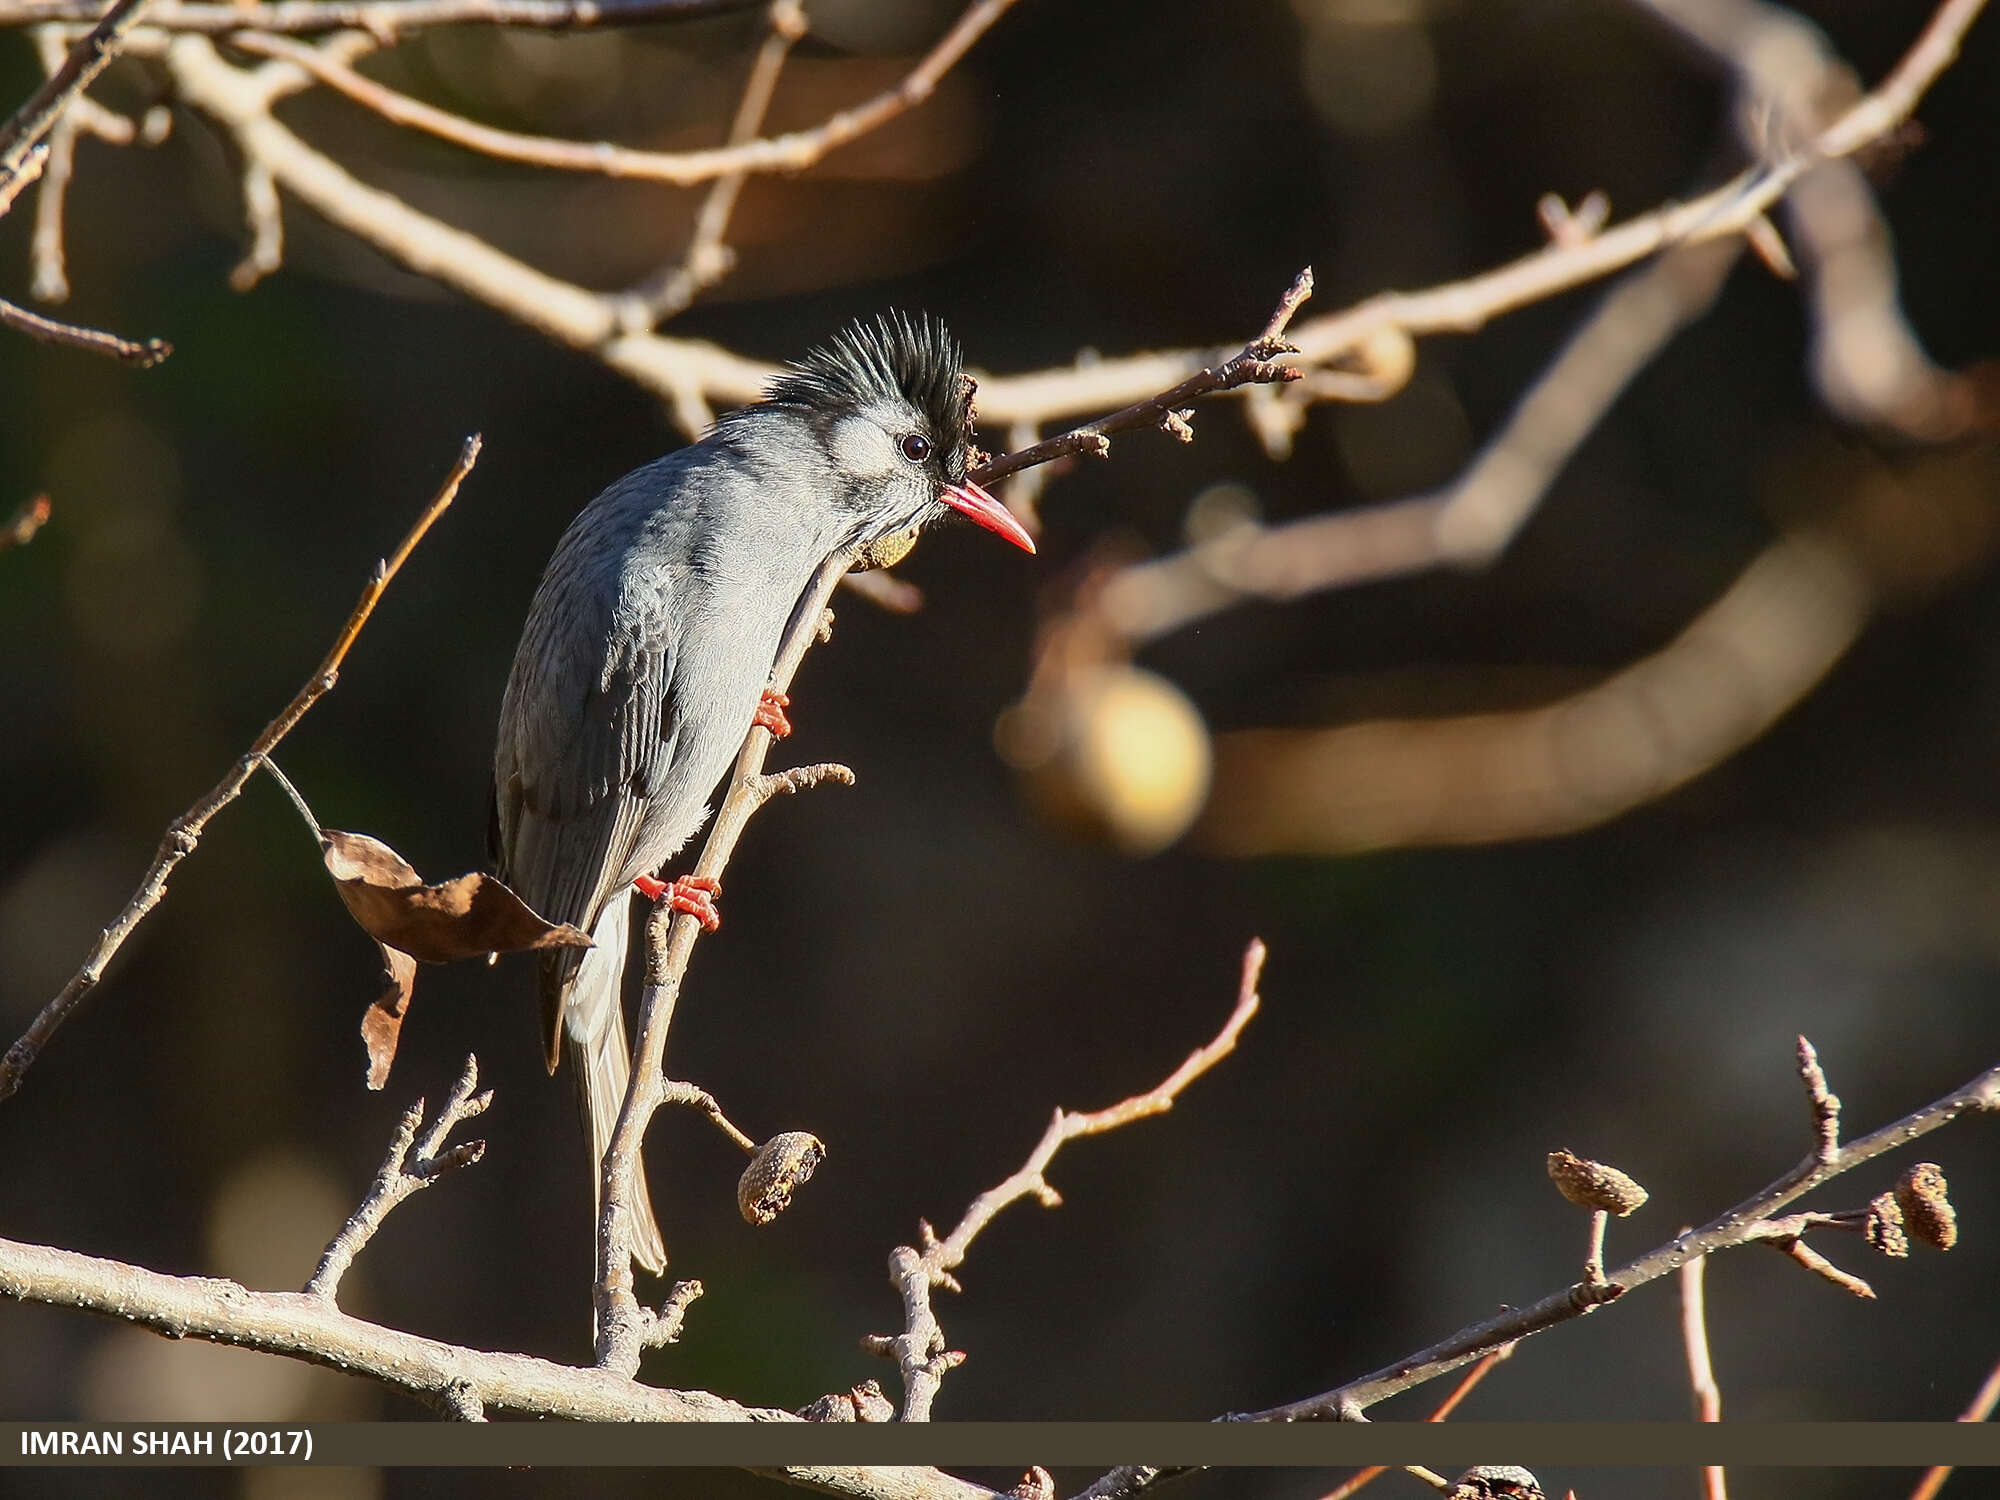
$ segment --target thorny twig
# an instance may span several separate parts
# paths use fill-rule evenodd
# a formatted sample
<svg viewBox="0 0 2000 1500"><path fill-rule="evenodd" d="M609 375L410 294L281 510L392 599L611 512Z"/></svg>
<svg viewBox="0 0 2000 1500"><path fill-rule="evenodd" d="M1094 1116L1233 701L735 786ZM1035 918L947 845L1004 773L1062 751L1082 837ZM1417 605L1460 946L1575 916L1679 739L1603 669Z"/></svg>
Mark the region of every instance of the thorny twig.
<svg viewBox="0 0 2000 1500"><path fill-rule="evenodd" d="M423 1130L425 1101L420 1098L403 1113L389 1150L366 1196L326 1249L303 1292L332 1304L336 1301L340 1281L355 1258L373 1236L391 1210L447 1172L479 1162L487 1142L473 1139L444 1150L444 1142L458 1125L483 1113L493 1101L491 1090L476 1094L478 1075L476 1058L469 1055L459 1080L429 1126Z"/></svg>
<svg viewBox="0 0 2000 1500"><path fill-rule="evenodd" d="M1171 1109L1179 1093L1233 1050L1238 1036L1262 1004L1257 987L1267 950L1261 940L1253 939L1244 951L1236 1005L1215 1038L1191 1054L1162 1084L1096 1112L1071 1112L1059 1109L1021 1169L971 1202L958 1224L940 1240L927 1222L920 1224L922 1247L900 1246L890 1256L890 1275L904 1302L905 1327L901 1335L869 1337L864 1347L897 1361L904 1385L903 1421L927 1421L944 1374L963 1360L963 1353L949 1350L930 1301L933 1288L961 1290L952 1273L962 1264L974 1239L1006 1206L1031 1195L1045 1207L1059 1206L1061 1198L1044 1173L1066 1141L1111 1130Z"/></svg>
<svg viewBox="0 0 2000 1500"><path fill-rule="evenodd" d="M393 553L376 565L355 606L318 668L219 783L169 826L146 873L127 904L95 940L83 964L0 1059L0 1101L12 1095L48 1041L100 980L107 964L148 913L161 901L173 869L195 849L208 822L235 798L268 755L337 680L340 667L387 588L418 543L452 502L478 457L482 440L476 435L467 439L449 475Z"/></svg>

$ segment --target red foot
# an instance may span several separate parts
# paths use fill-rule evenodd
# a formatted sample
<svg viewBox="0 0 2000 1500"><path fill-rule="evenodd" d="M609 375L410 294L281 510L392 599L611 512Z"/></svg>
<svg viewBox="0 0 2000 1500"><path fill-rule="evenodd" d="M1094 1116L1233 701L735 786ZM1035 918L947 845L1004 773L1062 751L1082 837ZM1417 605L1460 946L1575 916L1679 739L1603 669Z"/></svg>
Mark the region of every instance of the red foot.
<svg viewBox="0 0 2000 1500"><path fill-rule="evenodd" d="M641 895L657 903L663 901L674 911L694 915L706 931L713 933L719 928L721 918L714 902L720 891L719 881L706 877L684 876L667 883L648 876L640 876L632 882Z"/></svg>
<svg viewBox="0 0 2000 1500"><path fill-rule="evenodd" d="M762 693L757 707L753 715L753 725L766 729L774 738L781 739L789 736L792 732L792 727L784 711L791 704L788 695L776 693L767 688Z"/></svg>

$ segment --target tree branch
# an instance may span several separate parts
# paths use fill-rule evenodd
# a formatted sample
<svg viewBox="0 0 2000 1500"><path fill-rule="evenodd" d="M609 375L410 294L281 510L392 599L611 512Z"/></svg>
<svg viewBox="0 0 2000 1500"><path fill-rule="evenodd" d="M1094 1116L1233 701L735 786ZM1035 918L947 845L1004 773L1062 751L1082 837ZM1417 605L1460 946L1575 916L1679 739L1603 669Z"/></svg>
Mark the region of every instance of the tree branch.
<svg viewBox="0 0 2000 1500"><path fill-rule="evenodd" d="M458 1124L481 1114L492 1104L492 1091L475 1094L478 1080L476 1057L468 1056L462 1075L428 1129L419 1137L425 1106L421 1097L404 1112L390 1149L366 1197L327 1248L303 1292L333 1305L341 1278L393 1208L450 1171L477 1163L484 1155L487 1142L475 1139L444 1151L443 1143Z"/></svg>
<svg viewBox="0 0 2000 1500"><path fill-rule="evenodd" d="M685 19L748 7L755 0L249 0L215 3L211 0L156 0L146 24L167 31L225 35L247 30L293 34L362 29L387 38L430 27L478 24L548 30L599 28ZM97 18L103 8L96 0L0 0L0 27L53 23L83 23Z"/></svg>
<svg viewBox="0 0 2000 1500"><path fill-rule="evenodd" d="M1298 351L1282 337L1294 313L1311 294L1314 280L1309 266L1294 279L1262 333L1229 360L1203 368L1172 387L1056 437L975 465L968 476L982 484L992 484L1016 472L1078 453L1105 456L1109 450L1108 435L1119 431L1159 427L1186 441L1192 435L1181 409L1198 398L1255 384L1287 383L1302 378L1302 372L1278 361L1279 356Z"/></svg>
<svg viewBox="0 0 2000 1500"><path fill-rule="evenodd" d="M79 970L0 1059L0 1101L12 1096L48 1041L98 983L108 962L163 896L173 870L196 847L208 822L239 795L260 764L336 681L342 663L387 588L418 543L455 498L460 485L477 460L481 442L476 435L466 440L451 473L389 559L378 563L356 605L319 667L216 786L169 826L142 881L120 913L100 933Z"/></svg>
<svg viewBox="0 0 2000 1500"><path fill-rule="evenodd" d="M391 122L495 159L556 170L686 186L743 174L803 171L834 150L877 129L930 97L942 78L1015 0L978 0L903 80L860 105L835 113L815 128L775 137L747 139L716 148L687 152L663 152L529 135L484 125L378 84L338 58L310 46L249 31L233 35L230 43L239 50L291 63L331 89Z"/></svg>
<svg viewBox="0 0 2000 1500"><path fill-rule="evenodd" d="M927 1421L945 1373L963 1361L964 1355L948 1349L929 1296L933 1288L961 1289L952 1273L962 1264L975 1238L1006 1206L1032 1195L1045 1207L1058 1207L1062 1199L1044 1175L1051 1161L1067 1141L1116 1129L1171 1109L1179 1093L1233 1050L1238 1036L1261 1006L1257 985L1267 951L1261 940L1252 939L1244 952L1236 1006L1214 1039L1192 1053L1161 1085L1096 1112L1071 1112L1059 1109L1021 1169L976 1198L950 1233L940 1240L927 1222L920 1224L923 1249L899 1245L890 1257L890 1275L904 1302L905 1330L894 1337L872 1336L863 1342L871 1351L897 1360L904 1386L903 1421Z"/></svg>
<svg viewBox="0 0 2000 1500"><path fill-rule="evenodd" d="M1675 1271L1692 1259L1743 1244L1765 1242L1810 1224L1786 1225L1770 1218L1774 1211L1856 1167L1946 1125L1966 1113L2000 1111L2000 1066L1995 1066L1957 1090L1898 1121L1840 1149L1831 1160L1822 1160L1817 1144L1797 1166L1707 1224L1687 1232L1609 1274L1610 1281L1627 1292ZM1359 1420L1369 1407L1467 1363L1496 1348L1584 1315L1592 1306L1568 1288L1464 1329L1387 1367L1323 1393L1277 1407L1237 1416L1236 1421Z"/></svg>
<svg viewBox="0 0 2000 1500"><path fill-rule="evenodd" d="M715 178L702 200L687 247L678 264L668 266L624 295L621 322L626 329L650 329L688 307L703 292L720 281L735 267L736 255L724 240L748 173L740 170ZM801 0L773 0L768 18L769 32L755 57L727 139L728 146L741 146L758 138L781 72L795 44L810 32Z"/></svg>
<svg viewBox="0 0 2000 1500"><path fill-rule="evenodd" d="M0 184L18 173L27 154L43 139L75 98L81 95L116 55L151 0L115 0L95 26L71 50L67 58L0 127Z"/></svg>
<svg viewBox="0 0 2000 1500"><path fill-rule="evenodd" d="M205 37L183 35L163 49L179 96L231 133L246 158L268 167L277 183L326 218L404 266L498 309L567 346L588 352L643 387L689 410L694 402L736 404L756 399L776 368L704 341L622 331L616 300L551 277L357 179L279 124L270 114L272 80L225 64ZM1289 334L1315 393L1332 362L1372 346L1432 333L1472 331L1505 312L1599 278L1670 246L1736 237L1758 221L1810 164L1803 158L1752 171L1688 203L1663 207L1581 241L1555 245L1489 272L1422 292L1383 294L1342 312L1297 324ZM1145 400L1149 393L1169 390L1217 362L1214 351L1176 350L1092 361L1022 375L979 375L981 420L1002 426L1038 425ZM1819 136L1811 160L1849 154L1895 131L1953 57L1984 0L1948 0L1891 76ZM742 165L732 157L716 173Z"/></svg>
<svg viewBox="0 0 2000 1500"><path fill-rule="evenodd" d="M159 337L137 343L110 333L52 319L0 298L0 326L11 328L42 342L70 347L108 356L143 369L158 364L172 354L172 345Z"/></svg>

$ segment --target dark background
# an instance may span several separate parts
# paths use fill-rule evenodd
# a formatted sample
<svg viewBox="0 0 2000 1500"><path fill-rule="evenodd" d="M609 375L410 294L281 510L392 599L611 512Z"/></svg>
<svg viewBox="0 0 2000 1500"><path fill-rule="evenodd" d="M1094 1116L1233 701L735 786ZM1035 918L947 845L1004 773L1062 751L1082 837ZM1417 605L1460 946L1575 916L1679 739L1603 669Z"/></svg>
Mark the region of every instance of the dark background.
<svg viewBox="0 0 2000 1500"><path fill-rule="evenodd" d="M1040 591L1107 531L1171 547L1191 496L1232 478L1277 518L1397 495L1450 477L1590 306L1590 289L1423 346L1416 386L1388 408L1318 408L1287 465L1269 463L1231 409L1207 411L1191 448L1140 434L1050 488L1038 560L965 528L930 538L905 568L930 603L905 619L850 598L796 684L789 758L846 760L861 782L770 808L730 868L724 931L697 951L669 1057L755 1134L809 1127L832 1153L790 1214L758 1231L735 1214L736 1153L696 1116L657 1120L648 1155L676 1272L709 1288L647 1378L787 1407L889 1370L855 1345L897 1323L887 1253L1018 1166L1055 1105L1092 1109L1158 1081L1227 1014L1246 937L1271 943L1264 1016L1169 1116L1068 1148L1053 1170L1064 1208L1013 1207L979 1241L940 1317L969 1362L946 1381L941 1418L1200 1418L1318 1391L1576 1277L1585 1220L1546 1183L1543 1154L1562 1145L1624 1166L1654 1197L1610 1238L1614 1258L1644 1250L1776 1176L1808 1141L1791 1043L1813 1037L1857 1135L1963 1083L2000 1052L2000 803L1990 765L2000 693L2000 588L1987 576L1882 622L1775 731L1693 785L1595 832L1548 842L1319 860L1124 859L1040 825L990 748L992 719L1024 686ZM280 760L328 824L378 834L434 879L480 864L492 724L519 623L554 538L598 487L681 440L651 398L591 362L409 277L290 206L287 268L246 296L225 284L240 241L229 156L187 112L152 153L83 144L68 218L74 316L178 346L155 372L0 339L0 508L47 488L56 517L29 548L0 557L0 1031L18 1033L125 899L167 822L218 777L316 662L361 584L475 429L486 455ZM1338 5L1022 2L932 106L803 179L753 181L739 217L742 272L672 328L775 360L885 305L936 310L990 370L1247 334L1307 261L1323 312L1378 290L1465 276L1535 247L1534 198L1603 188L1620 216L1709 187L1736 165L1719 81L1703 61L1620 3L1432 4L1394 43L1429 48L1434 89L1385 125L1365 87L1417 64L1372 61ZM396 1211L346 1284L352 1311L436 1337L581 1361L588 1353L586 1175L567 1081L542 1076L527 961L425 971L388 1091L365 1093L355 1027L378 973L283 796L262 779L221 816L92 1000L0 1112L0 1233L173 1270L293 1288L364 1188L407 1101L446 1090L469 1050L496 1091L486 1162ZM1808 453L1870 447L1827 423L1804 381L1800 297L1752 263L1627 394L1499 565L1226 614L1148 653L1218 727L1324 720L1369 685L1430 684L1457 709L1480 671L1531 669L1579 682L1658 648L1720 591L1772 533L1772 477ZM1844 1237L1822 1247L1881 1293L1861 1303L1754 1248L1710 1267L1711 1336L1730 1417L1939 1419L1956 1414L2000 1351L2000 1135L1973 1120L1920 1148L1947 1170L1965 1233L1956 1252L1887 1263ZM441 36L410 43L382 76L501 124L658 144L714 138L758 25L751 14L625 38ZM419 1408L362 1382L45 1309L0 1305L0 1410L19 1417L416 1416ZM565 275L613 288L676 250L690 195L512 173L310 97L284 118L361 173ZM1928 139L1882 186L1917 331L1945 364L1992 355L2000 21L1988 16L1920 112ZM1680 1419L1689 1409L1673 1287L1665 1282L1522 1347L1466 1408L1483 1419ZM776 123L803 123L891 78L949 7L869 32L845 5L802 52ZM1894 64L1927 6L1808 5L1867 81ZM1902 1495L1903 1476L1766 1476L1762 1494ZM1575 1475L1584 1498L1692 1494L1684 1474ZM25 295L29 202L0 225L0 291ZM1905 1158L1861 1170L1813 1202L1851 1208L1888 1185ZM0 43L0 98L33 86L26 38ZM1310 1482L1209 1478L1188 1494L1311 1493ZM469 1478L477 1493L561 1493L562 1475ZM125 63L103 97L144 103L156 76ZM1443 1384L1378 1413L1420 1418Z"/></svg>

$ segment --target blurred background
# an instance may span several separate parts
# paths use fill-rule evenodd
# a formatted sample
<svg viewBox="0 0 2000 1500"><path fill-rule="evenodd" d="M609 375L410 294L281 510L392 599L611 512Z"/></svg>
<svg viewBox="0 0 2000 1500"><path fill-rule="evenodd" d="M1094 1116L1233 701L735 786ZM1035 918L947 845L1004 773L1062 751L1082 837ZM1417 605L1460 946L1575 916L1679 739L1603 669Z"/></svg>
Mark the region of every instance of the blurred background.
<svg viewBox="0 0 2000 1500"><path fill-rule="evenodd" d="M1144 433L1048 484L1035 560L968 528L932 535L900 570L928 599L905 617L851 596L795 684L790 760L845 760L860 782L769 808L729 868L726 927L697 950L668 1057L754 1135L810 1128L830 1156L787 1215L753 1231L733 1205L741 1158L698 1116L662 1114L647 1149L675 1272L708 1288L646 1378L787 1408L890 1371L855 1342L898 1323L887 1254L1017 1167L1057 1105L1094 1109L1159 1081L1228 1014L1247 937L1270 943L1263 1015L1169 1116L1068 1148L1053 1169L1063 1208L1013 1207L981 1237L939 1316L969 1361L945 1383L940 1418L1204 1418L1316 1392L1576 1279L1586 1225L1543 1172L1557 1146L1618 1164L1653 1195L1609 1240L1615 1262L1711 1216L1794 1163L1809 1142L1792 1044L1813 1038L1856 1135L1948 1092L2000 1057L2000 589L1975 536L1875 616L1828 676L1768 733L1692 782L1586 831L1480 845L1239 854L1213 825L1145 855L1094 833L996 752L995 724L1028 687L1039 630L1092 558L1175 550L1193 513L1290 518L1400 497L1452 479L1603 292L1590 287L1420 347L1415 377L1386 403L1315 406L1279 464L1228 402L1201 409L1192 446ZM556 536L599 487L683 440L657 401L598 365L404 272L292 205L285 268L242 295L237 165L202 118L180 110L162 146L78 149L65 315L177 346L152 372L0 337L0 510L46 489L55 514L33 544L0 560L0 1032L17 1035L128 896L167 822L209 787L313 668L360 587L475 430L487 447L457 504L407 565L327 698L278 756L324 822L386 839L432 880L481 866L492 730L519 623ZM1536 198L1604 191L1617 218L1712 187L1742 163L1717 71L1633 7L1608 0L1109 0L1087 9L1023 0L922 108L801 176L751 179L730 232L738 271L668 329L776 361L886 306L936 311L990 371L1249 335L1301 264L1317 269L1316 311L1475 273L1537 247ZM220 817L96 993L0 1112L0 1234L267 1288L296 1287L365 1187L407 1102L447 1091L469 1051L494 1089L487 1160L396 1211L345 1284L351 1311L440 1338L582 1361L589 1345L587 1173L568 1083L542 1074L529 959L424 970L387 1091L366 1093L356 1026L380 973L285 798L263 778ZM1810 390L1800 292L1746 258L1711 311L1638 378L1496 564L1232 610L1156 641L1138 659L1191 703L1232 787L1231 731L1519 711L1561 700L1666 647L1780 532L1863 493L1950 491L1975 519L1993 502L1991 455L1974 442L1922 454L1833 423ZM1972 1120L1927 1141L1962 1216L1959 1248L1887 1262L1845 1235L1819 1247L1877 1287L1863 1303L1752 1247L1710 1266L1710 1333L1729 1417L1938 1420L1957 1414L2000 1352L2000 1131ZM419 35L368 69L406 91L510 128L673 148L720 138L763 24L754 9L693 23L564 37L467 29ZM679 254L699 194L503 168L314 93L281 106L286 122L361 175L563 277L614 290ZM0 1411L17 1418L417 1417L422 1410L363 1381L50 1310L0 1303ZM1919 112L1924 141L1877 179L1916 332L1946 366L1995 352L2000 18L1987 17ZM1467 1403L1466 1419L1679 1419L1690 1411L1674 1288L1667 1282L1523 1346ZM815 0L770 123L802 127L894 80L957 14L951 0ZM1802 6L1868 83L1894 65L1929 8L1827 0ZM400 1495L406 1476L231 1476L246 1495ZM1589 1499L1693 1495L1690 1475L1543 1473ZM1901 1495L1903 1475L1757 1476L1761 1495ZM31 212L0 220L0 292L25 297ZM1215 1476L1175 1494L1317 1494L1302 1476ZM1857 1170L1809 1206L1860 1207L1916 1155ZM24 98L40 74L26 36L0 38L0 99ZM125 61L97 92L135 110L162 99L158 71ZM479 1476L477 1493L562 1494L574 1475ZM649 1478L647 1493L748 1494L752 1480ZM1440 1382L1375 1413L1419 1419L1449 1388ZM34 1494L96 1493L95 1478L35 1475Z"/></svg>

